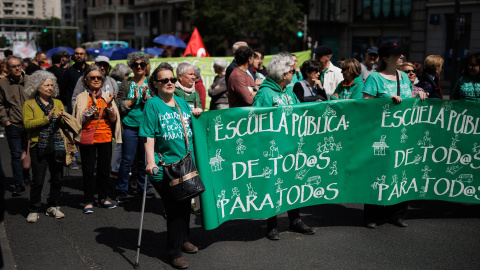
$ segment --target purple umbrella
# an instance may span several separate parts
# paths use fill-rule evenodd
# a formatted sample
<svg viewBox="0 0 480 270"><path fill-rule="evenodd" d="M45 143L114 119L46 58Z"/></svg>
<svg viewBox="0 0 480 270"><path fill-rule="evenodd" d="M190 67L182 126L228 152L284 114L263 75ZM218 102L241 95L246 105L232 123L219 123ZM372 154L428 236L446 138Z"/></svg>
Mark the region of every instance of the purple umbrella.
<svg viewBox="0 0 480 270"><path fill-rule="evenodd" d="M149 54L156 55L160 55L162 54L164 50L160 48L155 47L152 47L144 49L144 53Z"/></svg>
<svg viewBox="0 0 480 270"><path fill-rule="evenodd" d="M68 55L73 55L75 50L69 47L65 47L59 46L60 47L56 47L47 51L46 54L47 57L51 57L53 54L58 52L62 50L66 51L70 54Z"/></svg>
<svg viewBox="0 0 480 270"><path fill-rule="evenodd" d="M89 55L91 55L95 57L102 53L104 50L104 49L96 47L92 48L87 48L86 51Z"/></svg>
<svg viewBox="0 0 480 270"><path fill-rule="evenodd" d="M177 47L186 48L187 46L183 40L176 36L172 35L163 35L156 37L153 41L153 42L169 46Z"/></svg>
<svg viewBox="0 0 480 270"><path fill-rule="evenodd" d="M136 52L139 50L132 48L127 48L115 47L110 49L105 50L101 53L99 55L105 56L109 58L111 60L119 60L126 59L129 53Z"/></svg>

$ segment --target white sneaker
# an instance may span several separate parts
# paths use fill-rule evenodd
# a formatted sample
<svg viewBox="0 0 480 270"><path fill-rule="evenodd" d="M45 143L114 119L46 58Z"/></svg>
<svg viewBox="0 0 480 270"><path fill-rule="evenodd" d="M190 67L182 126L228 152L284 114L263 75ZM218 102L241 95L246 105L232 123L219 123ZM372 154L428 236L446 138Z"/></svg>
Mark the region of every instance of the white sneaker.
<svg viewBox="0 0 480 270"><path fill-rule="evenodd" d="M65 217L64 212L63 214L60 210L60 207L49 207L46 212L45 214L48 216L51 216L56 218L57 219L63 218Z"/></svg>
<svg viewBox="0 0 480 270"><path fill-rule="evenodd" d="M30 213L27 217L27 222L29 223L33 223L37 222L37 221L39 218L39 214L34 212Z"/></svg>

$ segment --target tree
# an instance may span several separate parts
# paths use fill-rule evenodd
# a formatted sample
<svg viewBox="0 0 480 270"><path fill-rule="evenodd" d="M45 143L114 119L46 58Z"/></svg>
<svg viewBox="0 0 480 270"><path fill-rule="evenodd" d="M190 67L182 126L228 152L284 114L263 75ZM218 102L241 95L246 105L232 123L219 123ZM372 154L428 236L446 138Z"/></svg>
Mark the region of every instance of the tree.
<svg viewBox="0 0 480 270"><path fill-rule="evenodd" d="M53 35L55 35L55 47L61 46L75 48L76 46L76 31L72 29L64 29L66 30L48 28L47 26L61 26L61 21L57 18L52 18L47 20L43 20L39 23L43 26L40 30L39 28L40 34L37 43L37 45L41 47L44 52L54 47L53 40ZM46 32L42 31L46 28Z"/></svg>
<svg viewBox="0 0 480 270"><path fill-rule="evenodd" d="M263 45L268 53L272 46L285 47L292 45L296 42L297 21L303 18L303 14L301 11L301 5L297 4L290 0L244 0L228 1L206 0L200 1L190 0L190 4L185 11L184 15L191 20L191 24L199 29L208 51L213 55L225 55L225 49L238 40L246 40L254 47L259 47Z"/></svg>

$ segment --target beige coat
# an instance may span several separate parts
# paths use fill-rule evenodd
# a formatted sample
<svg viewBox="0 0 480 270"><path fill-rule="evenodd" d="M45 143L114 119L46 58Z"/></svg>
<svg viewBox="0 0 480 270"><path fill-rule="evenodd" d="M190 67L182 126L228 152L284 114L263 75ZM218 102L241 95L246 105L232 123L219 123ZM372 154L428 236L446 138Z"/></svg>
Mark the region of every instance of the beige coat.
<svg viewBox="0 0 480 270"><path fill-rule="evenodd" d="M81 132L82 127L76 118L69 114L64 112L63 115L63 124L60 130L64 142L66 153L66 164L67 166L75 160L74 154L78 152L78 151L73 138L75 136L72 134L77 134Z"/></svg>
<svg viewBox="0 0 480 270"><path fill-rule="evenodd" d="M83 123L82 122L83 113L88 104L89 100L89 94L87 90L78 95L73 109L73 116L77 119L79 123ZM112 105L116 114L116 118L114 134L113 133L116 143L122 143L121 126L121 121L118 109L114 100L113 99ZM108 93L102 91L102 98L106 101L109 97ZM75 141L80 141L81 135L81 130L75 137Z"/></svg>

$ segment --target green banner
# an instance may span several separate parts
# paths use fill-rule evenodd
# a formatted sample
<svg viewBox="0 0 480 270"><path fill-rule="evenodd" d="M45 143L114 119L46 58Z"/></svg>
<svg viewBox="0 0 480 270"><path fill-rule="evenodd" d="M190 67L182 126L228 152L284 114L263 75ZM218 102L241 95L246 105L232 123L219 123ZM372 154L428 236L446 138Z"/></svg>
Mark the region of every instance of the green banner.
<svg viewBox="0 0 480 270"><path fill-rule="evenodd" d="M410 200L439 200L474 203L480 202L480 181L476 173L480 166L480 107L476 103L436 100L404 99L400 105L394 105L390 99L371 99L305 103L292 106L265 108L249 107L205 112L193 121L196 161L206 190L201 196L205 229L214 229L227 220L236 219L264 219L295 208L326 203L362 203L389 205Z"/></svg>

